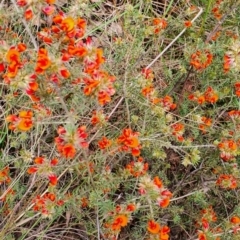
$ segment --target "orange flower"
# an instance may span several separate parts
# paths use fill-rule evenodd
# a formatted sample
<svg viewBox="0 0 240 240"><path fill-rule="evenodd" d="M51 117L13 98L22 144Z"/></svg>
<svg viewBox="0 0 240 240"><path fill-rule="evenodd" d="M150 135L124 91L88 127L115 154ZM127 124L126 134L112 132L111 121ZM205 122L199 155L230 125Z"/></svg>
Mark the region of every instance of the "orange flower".
<svg viewBox="0 0 240 240"><path fill-rule="evenodd" d="M160 239L158 240L168 240L169 239L169 235L167 234L171 231L170 230L168 226L163 226L160 231L159 235Z"/></svg>
<svg viewBox="0 0 240 240"><path fill-rule="evenodd" d="M30 8L26 10L24 14L24 18L28 21L28 20L32 19L33 15L33 12L31 8Z"/></svg>
<svg viewBox="0 0 240 240"><path fill-rule="evenodd" d="M208 102L213 104L213 103L217 102L218 98L218 96L216 92L212 87L208 87L204 94L205 100Z"/></svg>
<svg viewBox="0 0 240 240"><path fill-rule="evenodd" d="M240 224L240 217L236 216L233 216L230 220L231 223L236 224Z"/></svg>
<svg viewBox="0 0 240 240"><path fill-rule="evenodd" d="M136 205L134 204L128 204L126 208L127 211L132 212L136 210Z"/></svg>
<svg viewBox="0 0 240 240"><path fill-rule="evenodd" d="M111 227L113 231L118 231L122 228L120 227L125 227L127 225L128 221L128 217L126 215L120 214L121 215L117 215L114 219L113 223L112 223Z"/></svg>
<svg viewBox="0 0 240 240"><path fill-rule="evenodd" d="M160 224L154 221L155 220L150 220L148 223L147 229L150 233L154 234L158 234L159 233L161 229Z"/></svg>
<svg viewBox="0 0 240 240"><path fill-rule="evenodd" d="M69 78L71 74L70 73L67 69L61 69L60 72L61 76L65 78Z"/></svg>
<svg viewBox="0 0 240 240"><path fill-rule="evenodd" d="M190 21L185 21L184 23L185 27L190 28L192 26L192 22Z"/></svg>
<svg viewBox="0 0 240 240"><path fill-rule="evenodd" d="M11 49L7 52L6 59L8 63L17 64L20 62L20 54L18 50L17 52L17 50L13 48Z"/></svg>
<svg viewBox="0 0 240 240"><path fill-rule="evenodd" d="M111 140L107 139L109 138L103 137L102 138L99 142L98 140L98 145L100 149L105 149L111 146L111 142L112 144Z"/></svg>
<svg viewBox="0 0 240 240"><path fill-rule="evenodd" d="M71 144L66 144L62 147L61 147L60 151L64 157L65 156L67 158L73 158L75 156L76 152L76 151L75 147Z"/></svg>
<svg viewBox="0 0 240 240"><path fill-rule="evenodd" d="M3 183L10 183L11 180L9 176L9 167L6 167L1 170L0 171L0 185Z"/></svg>
<svg viewBox="0 0 240 240"><path fill-rule="evenodd" d="M20 52L24 52L26 49L27 48L25 44L23 43L19 43L17 46L18 51Z"/></svg>
<svg viewBox="0 0 240 240"><path fill-rule="evenodd" d="M233 60L230 56L229 57L226 53L223 58L224 63L223 67L224 71L224 73L227 73L230 69L233 62Z"/></svg>
<svg viewBox="0 0 240 240"><path fill-rule="evenodd" d="M204 116L201 118L201 123L199 125L199 129L204 133L206 133L206 129L210 127L212 123L212 120L211 119Z"/></svg>
<svg viewBox="0 0 240 240"><path fill-rule="evenodd" d="M155 34L159 33L159 32L167 27L167 23L166 20L165 20L161 18L155 18L154 20L153 18L154 32Z"/></svg>
<svg viewBox="0 0 240 240"><path fill-rule="evenodd" d="M198 234L198 239L201 240L207 240L207 235L206 237L205 233L201 232Z"/></svg>
<svg viewBox="0 0 240 240"><path fill-rule="evenodd" d="M88 147L88 143L86 141L87 135L85 126L81 126L74 130L75 129L69 130L68 131L63 127L61 125L58 129L58 132L59 136L55 138L55 142L57 146L58 151L65 157L68 158L72 158L75 156L76 152L79 148L86 148Z"/></svg>
<svg viewBox="0 0 240 240"><path fill-rule="evenodd" d="M6 120L7 122L11 122L10 126L9 124L9 129L13 130L17 129L21 131L28 131L33 125L32 116L33 118L33 113L30 111L21 111L20 110L19 115L20 116L12 115L7 116Z"/></svg>
<svg viewBox="0 0 240 240"><path fill-rule="evenodd" d="M31 119L21 119L18 125L18 129L22 131L27 131L32 127L33 123Z"/></svg>
<svg viewBox="0 0 240 240"><path fill-rule="evenodd" d="M141 149L140 143L138 139L138 133L136 132L134 132L130 129L124 129L121 136L119 136L118 140L117 138L117 142L123 146L119 149L125 151L131 150L133 156L139 156L140 154L140 147Z"/></svg>
<svg viewBox="0 0 240 240"><path fill-rule="evenodd" d="M169 206L170 200L168 197L166 198L159 198L158 203L159 206L163 208L165 208Z"/></svg>
<svg viewBox="0 0 240 240"><path fill-rule="evenodd" d="M172 135L176 137L179 142L180 140L180 142L184 140L183 136L182 135L184 134L184 130L185 128L183 124L181 123L176 123L171 126L172 128Z"/></svg>
<svg viewBox="0 0 240 240"><path fill-rule="evenodd" d="M152 70L148 68L143 68L141 72L143 76L146 80L148 80L152 81L154 78L154 74Z"/></svg>
<svg viewBox="0 0 240 240"><path fill-rule="evenodd" d="M127 146L131 148L134 148L139 146L139 141L137 137L138 135L138 133L134 133L131 129L124 129L121 136L118 138L118 142L121 143L122 143Z"/></svg>
<svg viewBox="0 0 240 240"><path fill-rule="evenodd" d="M131 174L135 177L139 177L140 176L145 175L148 169L148 163L144 163L142 157L139 157L137 161L133 161L126 165L126 168L130 173Z"/></svg>
<svg viewBox="0 0 240 240"><path fill-rule="evenodd" d="M234 86L235 86L235 93L237 97L240 97L240 82L236 82Z"/></svg>
<svg viewBox="0 0 240 240"><path fill-rule="evenodd" d="M46 69L50 67L51 63L50 59L48 57L48 53L46 49L42 48L40 48L38 52L37 63L35 70L38 73L43 73Z"/></svg>
<svg viewBox="0 0 240 240"><path fill-rule="evenodd" d="M99 91L98 96L98 101L100 104L101 105L105 105L105 104L110 102L111 100L111 98L109 94L105 91Z"/></svg>
<svg viewBox="0 0 240 240"><path fill-rule="evenodd" d="M57 1L55 0L46 0L46 3L51 4L53 4Z"/></svg>
<svg viewBox="0 0 240 240"><path fill-rule="evenodd" d="M234 158L234 157L237 153L238 148L237 144L234 140L230 139L224 139L223 141L218 144L218 148L219 148L221 152L220 156L224 161L228 161Z"/></svg>
<svg viewBox="0 0 240 240"><path fill-rule="evenodd" d="M159 188L162 188L163 187L163 183L162 182L159 178L158 176L155 176L153 180L154 184Z"/></svg>
<svg viewBox="0 0 240 240"><path fill-rule="evenodd" d="M88 199L86 197L82 197L84 198L81 198L81 206L82 208L86 208L87 207L89 203L88 204Z"/></svg>
<svg viewBox="0 0 240 240"><path fill-rule="evenodd" d="M59 201L57 198L55 194L53 193L47 192L49 193L45 193L43 196L39 196L39 195L34 199L33 204L34 202L33 209L34 211L38 211L42 213L42 215L46 217L50 217L55 211L55 207L58 206L60 206L64 204L64 201L59 199Z"/></svg>
<svg viewBox="0 0 240 240"><path fill-rule="evenodd" d="M68 17L64 19L61 23L61 27L63 31L69 32L73 30L75 25L74 19L72 17Z"/></svg>

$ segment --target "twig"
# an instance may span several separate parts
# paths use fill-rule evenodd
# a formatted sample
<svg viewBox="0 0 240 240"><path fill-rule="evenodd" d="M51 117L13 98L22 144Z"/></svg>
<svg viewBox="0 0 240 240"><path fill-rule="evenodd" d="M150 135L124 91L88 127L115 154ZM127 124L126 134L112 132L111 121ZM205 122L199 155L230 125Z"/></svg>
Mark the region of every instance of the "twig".
<svg viewBox="0 0 240 240"><path fill-rule="evenodd" d="M191 192L185 195L175 198L174 198L169 201L174 201L185 198L189 196L194 195L196 193L202 192L206 193L209 189L208 188L204 188L193 192Z"/></svg>
<svg viewBox="0 0 240 240"><path fill-rule="evenodd" d="M97 214L96 212L97 216L96 217L97 225L98 239L99 240L101 240L100 235L100 226L99 221L98 208L97 209Z"/></svg>

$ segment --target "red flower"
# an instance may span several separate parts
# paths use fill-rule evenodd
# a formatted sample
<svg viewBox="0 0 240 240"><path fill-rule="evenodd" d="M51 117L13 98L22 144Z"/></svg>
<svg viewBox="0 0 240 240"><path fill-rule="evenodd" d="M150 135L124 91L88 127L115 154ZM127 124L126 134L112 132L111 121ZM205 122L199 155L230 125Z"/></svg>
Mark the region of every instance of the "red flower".
<svg viewBox="0 0 240 240"><path fill-rule="evenodd" d="M155 220L150 220L148 223L147 229L150 233L155 234L159 233L161 229L160 224L154 221Z"/></svg>
<svg viewBox="0 0 240 240"><path fill-rule="evenodd" d="M100 149L105 149L109 147L110 145L111 147L111 142L112 144L111 140L107 139L109 138L103 137L102 138L99 142L98 140L98 145Z"/></svg>
<svg viewBox="0 0 240 240"><path fill-rule="evenodd" d="M190 28L192 26L192 22L190 21L185 21L184 23L185 27Z"/></svg>
<svg viewBox="0 0 240 240"><path fill-rule="evenodd" d="M75 147L71 144L70 143L68 144L63 145L60 149L59 149L63 156L67 158L73 158L75 156L76 152L76 151Z"/></svg>
<svg viewBox="0 0 240 240"><path fill-rule="evenodd" d="M31 8L29 8L25 11L24 16L27 21L31 19L32 19L33 15L33 12Z"/></svg>
<svg viewBox="0 0 240 240"><path fill-rule="evenodd" d="M114 219L113 223L112 223L111 227L113 231L119 231L121 228L126 226L128 222L128 217L125 215L119 214L121 215L117 215Z"/></svg>
<svg viewBox="0 0 240 240"><path fill-rule="evenodd" d="M48 177L51 185L55 186L56 184L57 186L57 180L58 182L57 176L54 174L50 174Z"/></svg>

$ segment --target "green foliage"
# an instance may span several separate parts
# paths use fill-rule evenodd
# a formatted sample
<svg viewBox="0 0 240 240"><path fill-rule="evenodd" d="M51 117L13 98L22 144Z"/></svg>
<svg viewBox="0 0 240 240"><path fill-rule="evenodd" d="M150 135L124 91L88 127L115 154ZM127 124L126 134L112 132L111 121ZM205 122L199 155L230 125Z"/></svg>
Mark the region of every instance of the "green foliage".
<svg viewBox="0 0 240 240"><path fill-rule="evenodd" d="M218 239L239 239L240 213L238 188L240 183L240 140L240 103L239 60L240 46L238 32L240 11L239 1L231 0L156 1L152 0L142 1L50 1L21 1L0 2L0 69L1 87L0 108L1 112L0 147L0 239L89 239Z"/></svg>

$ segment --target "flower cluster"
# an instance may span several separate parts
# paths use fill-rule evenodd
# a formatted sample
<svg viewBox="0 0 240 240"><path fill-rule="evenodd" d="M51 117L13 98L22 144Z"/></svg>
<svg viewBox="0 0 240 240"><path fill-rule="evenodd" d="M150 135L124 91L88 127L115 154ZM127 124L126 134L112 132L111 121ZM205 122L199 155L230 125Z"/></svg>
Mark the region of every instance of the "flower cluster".
<svg viewBox="0 0 240 240"><path fill-rule="evenodd" d="M23 110L21 111L20 111L18 115L10 115L6 117L6 121L9 122L10 122L9 128L10 130L14 130L27 131L31 129L33 125L33 112L29 110L27 111Z"/></svg>
<svg viewBox="0 0 240 240"><path fill-rule="evenodd" d="M140 206L134 203L130 203L126 205L118 205L116 206L114 211L110 212L109 215L107 222L104 224L105 230L105 234L104 234L107 239L116 239L116 237L119 233L123 227L127 226L127 225L132 218L132 215L138 208Z"/></svg>
<svg viewBox="0 0 240 240"><path fill-rule="evenodd" d="M6 167L1 170L0 171L0 185L3 184L7 183L7 184L11 182L11 179L9 175L9 167Z"/></svg>
<svg viewBox="0 0 240 240"><path fill-rule="evenodd" d="M112 143L113 142L106 137L103 137L98 141L98 145L101 150L102 148L102 150L107 148L111 146Z"/></svg>
<svg viewBox="0 0 240 240"><path fill-rule="evenodd" d="M6 43L7 42L2 41L1 44L2 49L1 50L3 55L5 51L6 53L5 58L5 62L7 66L8 67L5 67L4 63L2 63L1 72L4 72L6 68L6 73L3 75L5 82L9 82L11 78L14 78L17 74L19 69L22 68L23 64L23 62L21 59L20 53L24 52L26 49L26 45L22 43L20 43L16 46L13 46L9 48Z"/></svg>
<svg viewBox="0 0 240 240"><path fill-rule="evenodd" d="M8 187L6 186L10 185L11 181L11 179L9 175L9 168L7 165L6 167L0 170L0 185L1 189L0 190L0 196L1 212L5 214L3 215L8 215L11 211L11 209L8 202L11 201L11 200L15 194L15 191L11 188L6 189L8 190L2 190L4 189L3 186L4 186Z"/></svg>
<svg viewBox="0 0 240 240"><path fill-rule="evenodd" d="M213 57L213 56L209 50L204 50L202 51L198 50L198 51L194 53L191 55L191 59L190 63L195 69L200 71L205 69L212 63Z"/></svg>
<svg viewBox="0 0 240 240"><path fill-rule="evenodd" d="M160 99L158 100L160 104L163 108L165 111L175 110L174 109L176 108L176 104L174 103L173 102L173 98L167 95L166 96L162 98L158 98Z"/></svg>
<svg viewBox="0 0 240 240"><path fill-rule="evenodd" d="M236 121L237 122L239 122L240 120L240 110L232 110L228 112L228 114L231 118L232 119Z"/></svg>
<svg viewBox="0 0 240 240"><path fill-rule="evenodd" d="M102 110L98 111L95 110L95 112L94 110L91 118L91 124L94 125L98 125L100 126L105 125L108 119L105 115Z"/></svg>
<svg viewBox="0 0 240 240"><path fill-rule="evenodd" d="M62 206L64 203L64 201L59 199L57 199L55 194L50 192L48 192L43 195L44 196L40 196L38 195L33 201L33 210L36 211L41 212L42 216L45 217L51 218L55 211L55 207L58 206Z"/></svg>
<svg viewBox="0 0 240 240"><path fill-rule="evenodd" d="M161 30L162 30L166 29L167 25L168 25L166 20L162 18L154 18L152 22L154 27L154 33L157 34L161 32Z"/></svg>
<svg viewBox="0 0 240 240"><path fill-rule="evenodd" d="M167 95L165 97L161 98L157 97L157 92L153 85L154 74L153 73L151 69L149 69L143 68L141 73L144 78L145 81L142 82L142 92L141 90L142 95L148 99L149 99L150 103L154 104L154 105L158 104L166 111L174 110L176 108L176 104L174 103L173 102L173 98Z"/></svg>
<svg viewBox="0 0 240 240"><path fill-rule="evenodd" d="M140 177L139 182L139 192L141 195L145 195L156 202L157 205L163 208L165 208L169 205L170 201L171 196L172 198L172 193L166 188L164 186L161 179L158 179L160 178L156 176L153 180L147 175Z"/></svg>
<svg viewBox="0 0 240 240"><path fill-rule="evenodd" d="M240 82L236 82L234 86L235 86L235 93L237 97L240 97Z"/></svg>
<svg viewBox="0 0 240 240"><path fill-rule="evenodd" d="M144 159L141 157L140 157L136 160L138 161L132 161L128 164L126 165L126 169L132 176L137 177L142 176L146 174L148 169L148 163L144 163Z"/></svg>
<svg viewBox="0 0 240 240"><path fill-rule="evenodd" d="M87 135L85 126L81 126L76 129L75 131L75 128L68 127L70 128L65 128L62 126L60 126L57 131L59 135L59 136L55 138L55 142L58 150L63 157L70 158L74 158L75 155L77 151L78 150L82 148L87 148L88 146L86 139L88 135Z"/></svg>
<svg viewBox="0 0 240 240"><path fill-rule="evenodd" d="M168 226L164 225L165 226L161 226L160 224L153 220L149 220L151 221L148 221L147 228L148 232L151 234L150 237L151 240L168 240L169 238L169 234L170 230Z"/></svg>
<svg viewBox="0 0 240 240"><path fill-rule="evenodd" d="M220 157L225 161L229 161L234 159L237 154L238 146L236 142L232 139L223 139L218 145L218 147L220 151Z"/></svg>
<svg viewBox="0 0 240 240"><path fill-rule="evenodd" d="M237 188L237 179L232 175L225 174L221 174L218 178L216 182L216 185L219 185L221 188L226 189L233 189Z"/></svg>
<svg viewBox="0 0 240 240"><path fill-rule="evenodd" d="M153 84L154 74L151 69L147 68L143 68L141 72L143 79L142 84L142 88L141 92L144 97L148 99L149 99L150 102L155 103L155 102L157 99L157 92L154 87Z"/></svg>
<svg viewBox="0 0 240 240"><path fill-rule="evenodd" d="M101 104L99 105L104 105L109 102L111 101L111 96L115 93L115 89L113 87L113 82L115 81L115 77L114 76L110 76L107 72L99 70L91 74L91 77L85 78L83 80L85 84L84 90L83 90L85 95L92 95L97 96L98 102Z"/></svg>
<svg viewBox="0 0 240 240"><path fill-rule="evenodd" d="M17 5L22 8L24 8L24 17L27 21L31 20L34 16L34 12L37 12L42 11L44 14L49 15L53 14L54 10L55 12L55 7L53 4L57 1L55 0L35 1L27 0L17 0Z"/></svg>
<svg viewBox="0 0 240 240"><path fill-rule="evenodd" d="M217 230L211 227L212 223L216 222L217 218L216 214L213 209L211 205L210 207L207 208L202 210L201 213L200 219L197 223L196 225L197 227L203 229L198 231L198 239L201 240L207 240L209 235L212 237L213 237L212 232L214 232ZM216 237L218 238L214 238L215 240L219 240L220 238Z"/></svg>
<svg viewBox="0 0 240 240"><path fill-rule="evenodd" d="M132 155L135 156L139 156L140 154L140 152L141 146L138 138L139 134L138 132L134 132L129 128L123 130L121 135L118 137L117 142L121 145L120 148L121 151L131 151Z"/></svg>
<svg viewBox="0 0 240 240"><path fill-rule="evenodd" d="M58 180L57 181L57 176L53 173L52 168L58 164L58 159L55 158L50 161L43 157L36 157L34 160L34 165L30 167L29 167L27 172L30 174L37 173L41 176L46 177L49 179L50 185L54 186L56 185Z"/></svg>
<svg viewBox="0 0 240 240"><path fill-rule="evenodd" d="M234 234L239 234L240 228L240 217L238 216L234 216L232 217L231 217L230 221L232 229Z"/></svg>
<svg viewBox="0 0 240 240"><path fill-rule="evenodd" d="M206 133L206 132L210 127L212 124L212 119L210 118L208 118L204 116L201 117L201 122L199 124L199 129L203 132L201 133Z"/></svg>
<svg viewBox="0 0 240 240"><path fill-rule="evenodd" d="M116 78L102 69L102 65L105 61L103 54L103 50L94 46L94 43L91 37L83 39L86 29L86 21L81 18L75 19L69 16L66 16L62 11L52 17L53 26L41 30L38 34L39 41L43 42L47 45L38 49L34 74L29 66L34 60L29 61L28 58L35 58L30 50L26 52L27 57L23 62L21 55L26 49L25 44L21 43L10 48L3 40L0 44L0 73L7 71L3 76L6 83L10 83L16 88L23 89L30 98L34 101L40 101L42 96L55 92L54 87L67 83L64 81L60 79L67 79L76 74L66 67L69 67L69 63L79 65L80 60L82 74L76 80L71 80L73 85L81 83L85 86L81 88L86 96L91 96L95 97L100 105L104 105L110 102L115 90L113 84ZM28 14L33 12L32 8L36 10L42 7L42 3L37 4L35 2L31 4L27 1L19 1L18 4L22 7L31 6L31 10L27 9ZM48 48L54 43L60 41L58 48L59 54L51 55ZM53 5L47 5L43 8L43 12L48 14ZM21 68L21 77L15 78L20 70ZM41 78L44 73L44 79ZM39 89L40 84L41 88Z"/></svg>
<svg viewBox="0 0 240 240"><path fill-rule="evenodd" d="M1 213L5 215L5 216L9 215L10 212L11 214L11 207L9 203L11 203L12 202L14 197L16 193L12 188L9 188L3 192L2 192L0 188L0 195Z"/></svg>
<svg viewBox="0 0 240 240"><path fill-rule="evenodd" d="M212 12L214 16L217 20L220 20L222 17L221 7L221 3L224 1L220 0L217 0L216 3L215 2L213 9L212 7Z"/></svg>
<svg viewBox="0 0 240 240"><path fill-rule="evenodd" d="M48 53L47 49L44 48L40 48L38 51L36 67L35 68L35 72L38 74L42 74L51 66L52 62L50 59L48 55Z"/></svg>
<svg viewBox="0 0 240 240"><path fill-rule="evenodd" d="M180 123L176 123L171 126L172 130L172 135L175 136L178 141L182 142L184 139L183 135L185 130L184 124Z"/></svg>
<svg viewBox="0 0 240 240"><path fill-rule="evenodd" d="M217 92L211 87L209 86L205 91L204 93L199 93L201 92L197 91L189 95L188 98L189 100L194 101L201 105L205 103L209 103L213 104L217 102L219 97L218 96Z"/></svg>
<svg viewBox="0 0 240 240"><path fill-rule="evenodd" d="M48 107L47 107L44 105L40 103L35 103L37 104L33 104L33 106L32 106L35 111L36 115L36 118L41 121L42 120L52 115L52 110Z"/></svg>
<svg viewBox="0 0 240 240"><path fill-rule="evenodd" d="M240 69L239 65L240 63L240 59L239 55L240 51L240 41L238 39L234 39L232 44L229 50L225 53L224 58L224 64L223 69L224 67L224 72L227 73L231 68L237 71L237 73Z"/></svg>

